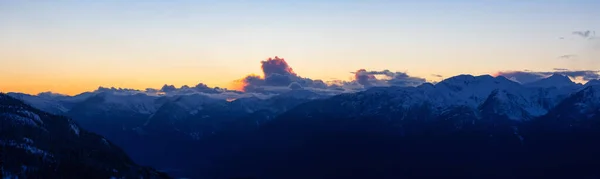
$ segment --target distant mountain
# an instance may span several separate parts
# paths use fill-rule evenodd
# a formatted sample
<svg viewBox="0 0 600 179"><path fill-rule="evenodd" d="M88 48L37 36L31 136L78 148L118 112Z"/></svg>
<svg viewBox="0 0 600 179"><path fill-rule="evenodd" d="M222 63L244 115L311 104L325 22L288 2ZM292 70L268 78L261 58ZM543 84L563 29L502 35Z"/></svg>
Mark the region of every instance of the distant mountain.
<svg viewBox="0 0 600 179"><path fill-rule="evenodd" d="M121 144L134 158L154 166L179 168L193 166L199 167L198 161L192 161L180 162L191 157L199 155L203 148L201 143L204 139L217 134L230 132L251 131L255 130L264 123L274 118L278 115L301 104L324 96L304 90L295 90L267 99L261 99L253 97L247 98L241 98L230 102L223 100L217 100L201 95L184 95L171 98L165 103L152 115L148 119L145 124L137 128L126 137L121 136L123 143ZM160 156L164 160L157 160L152 156ZM171 146L171 149L165 149L164 146ZM193 163L186 166L182 163Z"/></svg>
<svg viewBox="0 0 600 179"><path fill-rule="evenodd" d="M600 79L594 79L589 81L585 84L585 86L600 85Z"/></svg>
<svg viewBox="0 0 600 179"><path fill-rule="evenodd" d="M156 131L173 130L170 132L181 132L195 139L224 130L235 125L241 125L241 123L247 123L252 125L256 125L296 106L314 99L325 97L307 90L295 90L267 99L259 99L254 97L237 99L230 102L215 99L202 95L189 95L175 96L161 106L156 112L151 115L141 129L145 131ZM255 115L251 121L239 121L243 118L254 113L262 113L262 119Z"/></svg>
<svg viewBox="0 0 600 179"><path fill-rule="evenodd" d="M570 123L584 121L588 121L591 119L600 119L600 85L589 85L583 89L573 94L564 100L560 103L552 110L547 113L545 117L549 120L556 120L565 122Z"/></svg>
<svg viewBox="0 0 600 179"><path fill-rule="evenodd" d="M151 168L138 166L118 147L101 136L82 129L72 119L43 112L28 105L19 100L4 94L0 94L0 166L2 178L37 178L41 177L50 178L170 178L166 175Z"/></svg>
<svg viewBox="0 0 600 179"><path fill-rule="evenodd" d="M280 115L254 131L218 134L204 144L204 151L220 151L203 153L199 158L208 158L216 161L204 171L199 172L213 178L223 178L240 176L269 179L286 178L455 178L596 178L600 176L593 167L600 164L599 144L600 135L600 86L587 87L568 96L547 110L537 97L539 90L532 90L508 83L503 78L477 77L463 76L443 83L412 88L376 88L354 94L340 95L326 99L310 101ZM447 105L446 101L455 101L457 105ZM484 88L494 84L503 84L499 86Z"/></svg>
<svg viewBox="0 0 600 179"><path fill-rule="evenodd" d="M525 84L526 86L535 87L542 87L546 88L553 87L559 88L568 87L579 86L575 82L571 81L569 77L564 75L558 74L554 74L549 77L541 79L540 80Z"/></svg>
<svg viewBox="0 0 600 179"><path fill-rule="evenodd" d="M473 173L483 177L486 172L516 171L515 176L520 176L527 164L543 165L534 159L504 151L521 152L538 158L561 152L532 155L531 150L558 145L550 143L527 143L528 139L551 140L543 135L554 136L567 129L579 130L583 127L595 129L597 102L592 100L596 96L594 80L585 85L575 84L567 76L555 75L529 84L520 84L502 77L459 75L434 84L427 83L414 87L373 87L365 91L328 96L319 94L309 90L297 89L266 98L246 97L229 101L197 93L155 96L142 93L111 93L105 90L96 91L76 100L72 97L35 95L21 98L33 105L58 104L66 109L64 114L73 118L90 130L102 134L120 146L138 162L171 171L183 171L176 176L198 178L202 177L247 176L266 178L290 178L288 173L300 173L307 170L306 175L297 174L298 178L314 178L328 171L325 167L340 165L339 169L345 171L363 171L366 178L372 178L377 167L367 170L366 164L380 167L386 172L380 176L398 176L411 177L404 174L385 173L397 169L390 164L400 160L424 162L414 166L400 161L399 165L423 175L430 163L438 163L441 168L449 168L464 156L464 167L482 171ZM565 137L576 141L573 133L565 133ZM541 175L537 169L531 170L530 174ZM511 172L499 176L514 178ZM569 152L577 152L576 148L568 148ZM447 174L458 171L440 171ZM48 102L39 103L40 97ZM481 159L470 154L480 154ZM289 155L289 161L281 161ZM497 163L485 163L488 159ZM596 140L585 138L587 142Z"/></svg>
<svg viewBox="0 0 600 179"><path fill-rule="evenodd" d="M483 118L487 118L500 117L509 119L514 120L529 120L534 118L538 116L544 115L547 111L547 109L544 109L544 105L532 101L532 99L522 95L523 94L511 92L506 90L494 90L488 97L478 108Z"/></svg>
<svg viewBox="0 0 600 179"><path fill-rule="evenodd" d="M30 105L34 107L50 113L55 114L62 115L66 113L72 108L74 104L78 103L96 94L91 92L87 92L74 96L69 96L51 93L49 92L44 92L37 95L33 95L20 93L6 93L10 96L21 100Z"/></svg>
<svg viewBox="0 0 600 179"><path fill-rule="evenodd" d="M61 101L55 98L55 96L32 95L19 93L8 93L9 96L25 101L29 104L46 112L54 114L62 114L66 113L69 109L64 106L61 102Z"/></svg>

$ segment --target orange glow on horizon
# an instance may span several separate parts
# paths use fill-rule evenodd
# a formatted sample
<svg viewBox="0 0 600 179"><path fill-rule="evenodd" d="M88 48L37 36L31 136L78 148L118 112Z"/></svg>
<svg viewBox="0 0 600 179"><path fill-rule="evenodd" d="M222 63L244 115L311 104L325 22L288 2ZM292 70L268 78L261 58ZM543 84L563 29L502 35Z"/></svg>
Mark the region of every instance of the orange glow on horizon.
<svg viewBox="0 0 600 179"><path fill-rule="evenodd" d="M245 89L246 86L248 86L248 80L253 78L260 79L264 79L264 77L259 75L254 74L250 74L243 78L233 81L230 86L231 86L231 89L237 90L239 91L246 92Z"/></svg>
<svg viewBox="0 0 600 179"><path fill-rule="evenodd" d="M239 80L236 80L232 82L231 83L229 88L233 90L241 91L244 92L244 88L246 85L243 80L243 79Z"/></svg>

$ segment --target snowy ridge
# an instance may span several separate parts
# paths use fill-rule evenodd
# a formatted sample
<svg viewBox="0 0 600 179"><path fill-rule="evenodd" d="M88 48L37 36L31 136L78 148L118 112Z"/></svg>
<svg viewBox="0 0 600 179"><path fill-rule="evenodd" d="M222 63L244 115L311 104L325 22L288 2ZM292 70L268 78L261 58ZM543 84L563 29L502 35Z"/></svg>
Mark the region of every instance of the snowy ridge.
<svg viewBox="0 0 600 179"><path fill-rule="evenodd" d="M123 109L137 112L141 114L150 114L156 111L158 107L154 102L156 97L149 96L142 94L129 95L111 94L106 93L102 96L104 100L102 105L106 106L105 110L109 110L112 108Z"/></svg>
<svg viewBox="0 0 600 179"><path fill-rule="evenodd" d="M21 125L25 125L35 127L41 127L42 124L41 120L38 121L32 118L26 117L21 116L21 115L10 113L0 113L0 118L2 118L5 120L10 120L9 123L15 123Z"/></svg>
<svg viewBox="0 0 600 179"><path fill-rule="evenodd" d="M493 114L504 115L510 119L514 120L529 119L546 114L548 109L544 109L540 104L532 102L521 94L515 94L511 93L506 90L495 90L489 97L487 101L485 102L479 107L480 111L484 109L490 105Z"/></svg>
<svg viewBox="0 0 600 179"><path fill-rule="evenodd" d="M29 118L40 124L43 124L43 122L40 117L40 116L36 114L29 111L21 110L20 110L16 112L27 117L28 118Z"/></svg>
<svg viewBox="0 0 600 179"><path fill-rule="evenodd" d="M600 85L591 85L584 88L584 89L577 93L577 95L581 95L578 97L580 97L578 101L576 101L575 105L579 110L579 112L583 114L587 113L591 113L600 112Z"/></svg>
<svg viewBox="0 0 600 179"><path fill-rule="evenodd" d="M59 99L56 97L60 97L59 96L37 95L39 96L17 93L9 93L8 95L12 96L25 102L25 103L50 113L56 114L60 114L64 113L68 111L68 108L67 108L61 104Z"/></svg>
<svg viewBox="0 0 600 179"><path fill-rule="evenodd" d="M571 80L568 76L558 74L554 74L549 77L540 80L525 84L526 86L531 87L535 87L550 88L554 87L556 88L560 88L572 86L577 86L577 84L572 81Z"/></svg>
<svg viewBox="0 0 600 179"><path fill-rule="evenodd" d="M527 84L520 84L502 76L494 77L487 75L478 76L466 75L460 75L448 78L436 84L426 83L416 87L374 87L362 92L340 94L344 96L355 96L360 100L365 100L369 98L384 95L400 109L408 109L420 105L430 105L433 112L441 114L457 106L465 106L475 109L479 109L495 90L501 90L496 95L497 111L513 118L528 118L542 115L571 94L583 89L584 85L576 84L566 76L556 74L547 78ZM272 95L267 98L251 97L239 98L230 102L201 93L158 95L150 95L142 91L126 89L106 88L99 88L98 90L81 94L76 96L67 96L51 94L40 94L36 96L28 95L16 95L25 101L48 112L58 108L63 112L74 108L65 109L64 102L71 102L77 106L86 106L74 111L90 112L90 115L112 113L121 113L125 116L135 114L145 115L148 119L153 118L159 109L168 106L163 110L177 109L177 117L194 116L202 114L204 109L204 105L214 103L220 105L242 109L236 112L252 113L264 109L272 111L290 110L285 107L279 108L278 100L294 99L311 100L330 97L304 89L291 90L278 95ZM361 101L346 101L345 104L355 106L361 104ZM596 83L600 84L600 80L591 80L585 86L592 86ZM514 110L519 111L512 114L507 113ZM57 105L63 107L47 107Z"/></svg>
<svg viewBox="0 0 600 179"><path fill-rule="evenodd" d="M80 131L78 126L76 124L72 123L69 125L71 130L73 131L75 135L79 135Z"/></svg>
<svg viewBox="0 0 600 179"><path fill-rule="evenodd" d="M354 106L358 107L366 101L372 101L375 103L369 105L376 107L383 104L376 104L381 102L374 99L389 100L400 110L406 111L419 106L427 106L434 115L444 114L454 110L457 107L464 106L474 109L479 109L477 116L481 117L481 113L486 113L498 115L502 115L510 119L517 120L524 120L544 115L561 101L572 93L577 91L581 88L570 81L567 77L554 75L550 81L559 80L574 85L565 85L561 88L553 87L538 87L522 85L518 83L501 76L497 77L493 77L488 75L477 76L465 75L454 76L434 85L429 83L426 83L416 87L396 87L372 88L364 92L360 92L355 94L346 94L357 101L343 101L344 105Z"/></svg>
<svg viewBox="0 0 600 179"><path fill-rule="evenodd" d="M52 161L54 160L54 156L50 153L46 151L40 149L29 144L25 143L19 143L13 140L4 141L0 140L0 145L9 147L13 147L22 149L31 154L37 155L41 157L42 157L43 160L48 161Z"/></svg>

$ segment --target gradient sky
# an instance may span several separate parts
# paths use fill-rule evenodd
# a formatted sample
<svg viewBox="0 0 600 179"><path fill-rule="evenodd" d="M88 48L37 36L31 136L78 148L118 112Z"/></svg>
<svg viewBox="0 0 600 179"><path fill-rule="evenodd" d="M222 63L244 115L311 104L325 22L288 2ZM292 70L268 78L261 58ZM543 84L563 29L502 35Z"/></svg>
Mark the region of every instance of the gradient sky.
<svg viewBox="0 0 600 179"><path fill-rule="evenodd" d="M349 72L359 69L400 71L434 81L440 81L431 74L447 76L467 73L476 75L508 70L550 70L554 68L566 68L576 70L600 70L600 39L588 40L572 34L573 31L600 30L600 0L433 0L405 1L398 0L346 1L339 0L271 1L261 0L161 1L157 0L137 1L105 1L82 0L48 2L44 0L37 1L3 0L0 4L0 91L14 91L32 93L47 91L72 94L95 89L99 86L109 86L142 89L149 87L158 88L164 84L193 85L202 82L212 86L228 87L231 81L241 78L250 73L260 74L260 61L277 55L284 58L300 76L327 81L333 79L346 80L352 76ZM572 54L578 57L567 59L557 57Z"/></svg>

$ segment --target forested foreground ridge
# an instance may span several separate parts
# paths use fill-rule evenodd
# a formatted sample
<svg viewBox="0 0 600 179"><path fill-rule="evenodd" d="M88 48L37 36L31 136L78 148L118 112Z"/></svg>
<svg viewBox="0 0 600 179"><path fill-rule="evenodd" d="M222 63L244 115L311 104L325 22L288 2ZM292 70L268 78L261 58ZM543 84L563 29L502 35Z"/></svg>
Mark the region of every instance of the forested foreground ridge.
<svg viewBox="0 0 600 179"><path fill-rule="evenodd" d="M156 179L171 178L166 174L152 168L140 166L133 162L122 149L100 135L93 133L81 128L73 120L63 116L54 115L41 111L7 95L0 93L0 166L2 178L100 178L104 179L113 178L152 178Z"/></svg>

